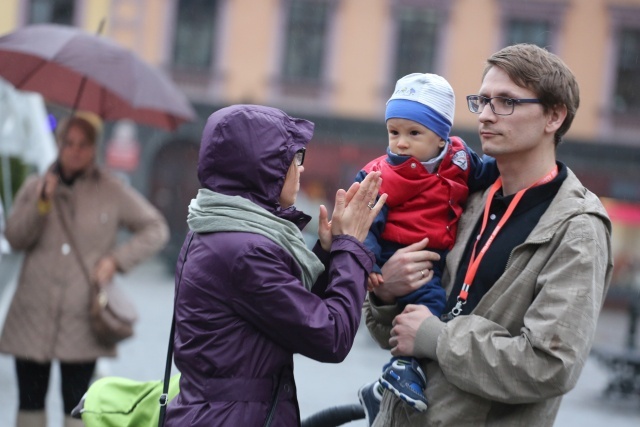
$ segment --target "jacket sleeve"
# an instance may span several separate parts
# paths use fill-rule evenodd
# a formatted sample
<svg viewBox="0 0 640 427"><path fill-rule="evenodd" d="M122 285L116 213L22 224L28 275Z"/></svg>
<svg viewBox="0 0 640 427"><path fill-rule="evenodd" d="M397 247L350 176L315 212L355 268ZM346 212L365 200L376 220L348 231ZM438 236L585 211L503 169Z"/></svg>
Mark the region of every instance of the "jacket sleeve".
<svg viewBox="0 0 640 427"><path fill-rule="evenodd" d="M37 196L36 191L40 178L36 176L30 176L21 187L17 194L6 222L6 226L5 237L13 249L19 251L26 250L34 246L38 241L49 216L48 214L39 214L37 206L38 194Z"/></svg>
<svg viewBox="0 0 640 427"><path fill-rule="evenodd" d="M316 281L316 282L310 291L321 298L323 298L325 294L327 287L329 284L329 270L331 257L329 252L324 251L321 245L319 239L314 246L312 251L318 258L321 261L325 268Z"/></svg>
<svg viewBox="0 0 640 427"><path fill-rule="evenodd" d="M524 280L535 280L537 293L531 296L522 295L522 299L533 298L525 313L523 326L518 334L511 334L503 327L485 318L476 315L462 316L445 325L431 318L422 323L417 337L416 356L436 358L448 381L460 389L487 399L512 404L535 402L566 393L575 386L593 342L597 320L610 276L611 257L608 232L600 219L590 215L581 215L570 221L559 240L548 243L557 246L539 275ZM429 351L428 336L434 336L434 330L437 336L435 353ZM532 274L522 270L519 275Z"/></svg>
<svg viewBox="0 0 640 427"><path fill-rule="evenodd" d="M328 273L329 281L322 298L306 290L300 281L298 268L293 268L294 261L281 247L274 245L256 245L236 258L233 273L234 277L241 277L231 302L234 310L248 322L272 340L290 351L323 362L341 363L350 351L361 319L361 310L366 290L366 278L373 265L373 257L360 242L350 236L336 236L331 247L331 260Z"/></svg>
<svg viewBox="0 0 640 427"><path fill-rule="evenodd" d="M470 171L467 184L469 188L469 192L481 191L486 189L492 185L499 176L496 160L492 157L485 155L481 157L465 144L465 149L469 155Z"/></svg>
<svg viewBox="0 0 640 427"><path fill-rule="evenodd" d="M396 304L390 305L382 305L374 294L369 292L363 308L365 322L371 336L378 344L382 349L390 349L389 340L392 327L392 321L401 311L400 307Z"/></svg>
<svg viewBox="0 0 640 427"><path fill-rule="evenodd" d="M112 253L121 272L126 272L162 249L168 240L168 226L162 214L134 189L118 182L119 194L117 198L120 225L131 232L132 236L114 249Z"/></svg>
<svg viewBox="0 0 640 427"><path fill-rule="evenodd" d="M374 254L376 261L373 271L381 274L381 268L383 264L382 259L382 253L381 236L384 230L386 223L388 212L388 207L384 205L371 224L369 231L364 241L364 245Z"/></svg>

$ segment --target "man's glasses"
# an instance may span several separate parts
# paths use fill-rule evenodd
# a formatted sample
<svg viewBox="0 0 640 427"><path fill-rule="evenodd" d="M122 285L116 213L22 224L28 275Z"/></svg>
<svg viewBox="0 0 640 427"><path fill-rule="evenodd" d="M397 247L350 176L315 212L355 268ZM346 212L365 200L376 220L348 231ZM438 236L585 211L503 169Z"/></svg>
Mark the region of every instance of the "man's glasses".
<svg viewBox="0 0 640 427"><path fill-rule="evenodd" d="M302 166L304 162L306 150L305 148L302 148L295 153L294 158L295 161L297 166Z"/></svg>
<svg viewBox="0 0 640 427"><path fill-rule="evenodd" d="M489 104L494 114L504 116L511 115L514 111L515 106L524 103L541 103L541 99L520 99L501 97L500 96L489 98L479 95L468 95L467 99L469 111L475 114L480 114L488 103Z"/></svg>

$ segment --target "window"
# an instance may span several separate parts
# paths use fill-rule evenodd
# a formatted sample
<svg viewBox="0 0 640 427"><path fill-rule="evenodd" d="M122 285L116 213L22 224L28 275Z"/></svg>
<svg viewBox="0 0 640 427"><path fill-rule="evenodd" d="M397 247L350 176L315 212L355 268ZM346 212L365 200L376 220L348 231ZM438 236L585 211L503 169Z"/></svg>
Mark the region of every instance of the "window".
<svg viewBox="0 0 640 427"><path fill-rule="evenodd" d="M392 89L399 78L411 73L432 73L443 74L447 73L442 67L445 61L443 56L447 53L445 48L449 26L449 17L453 3L449 0L390 0L390 9L388 15L390 19L390 47L387 72L386 70L387 80L389 87L382 92L386 94Z"/></svg>
<svg viewBox="0 0 640 427"><path fill-rule="evenodd" d="M618 56L615 86L613 104L613 109L616 113L640 115L640 80L640 63L638 59L640 56L640 27L636 28L621 28L619 32Z"/></svg>
<svg viewBox="0 0 640 427"><path fill-rule="evenodd" d="M73 25L74 9L74 0L31 0L28 18L30 24L47 23L52 23L66 25Z"/></svg>
<svg viewBox="0 0 640 427"><path fill-rule="evenodd" d="M179 0L177 4L176 21L173 55L173 68L183 70L210 70L212 63L217 5L217 0Z"/></svg>
<svg viewBox="0 0 640 427"><path fill-rule="evenodd" d="M551 35L552 27L550 21L540 20L529 20L517 18L516 19L512 19L507 22L506 36L505 45L510 45L520 43L530 43L542 47L546 47L551 45Z"/></svg>
<svg viewBox="0 0 640 427"><path fill-rule="evenodd" d="M395 62L396 66L393 78L393 82L408 74L418 72L423 73L434 72L435 53L437 44L437 37L440 19L438 11L432 9L407 6L400 6L395 13L397 29L396 52Z"/></svg>
<svg viewBox="0 0 640 427"><path fill-rule="evenodd" d="M328 21L331 4L327 1L299 0L292 0L289 5L284 54L281 73L284 83L321 83L324 69Z"/></svg>
<svg viewBox="0 0 640 427"><path fill-rule="evenodd" d="M602 121L600 129L601 135L608 141L637 145L640 128L640 94L637 90L640 84L640 64L638 60L640 53L640 6L609 5L607 9L610 17L610 29L607 52L604 63L607 67L602 100Z"/></svg>
<svg viewBox="0 0 640 427"><path fill-rule="evenodd" d="M531 43L552 51L557 51L559 42L559 29L562 24L568 4L566 1L529 1L525 2L520 0L499 0L502 24L501 29L500 48L517 43Z"/></svg>

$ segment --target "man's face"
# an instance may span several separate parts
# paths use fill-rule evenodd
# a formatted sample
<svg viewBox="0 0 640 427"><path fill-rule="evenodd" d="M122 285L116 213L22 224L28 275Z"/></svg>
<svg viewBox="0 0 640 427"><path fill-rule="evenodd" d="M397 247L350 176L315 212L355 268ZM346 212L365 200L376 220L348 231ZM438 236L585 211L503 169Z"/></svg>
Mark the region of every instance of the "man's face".
<svg viewBox="0 0 640 427"><path fill-rule="evenodd" d="M543 107L539 104L519 104L515 106L513 114L506 116L495 115L489 105L485 106L479 115L479 131L483 153L494 157L498 160L511 158L515 156L522 161L529 159L533 160L539 157L541 150L555 150L552 130L549 126L549 118L544 112ZM516 85L502 69L494 66L486 74L478 94L489 98L499 96L518 99L523 98L537 98L536 94L530 90Z"/></svg>

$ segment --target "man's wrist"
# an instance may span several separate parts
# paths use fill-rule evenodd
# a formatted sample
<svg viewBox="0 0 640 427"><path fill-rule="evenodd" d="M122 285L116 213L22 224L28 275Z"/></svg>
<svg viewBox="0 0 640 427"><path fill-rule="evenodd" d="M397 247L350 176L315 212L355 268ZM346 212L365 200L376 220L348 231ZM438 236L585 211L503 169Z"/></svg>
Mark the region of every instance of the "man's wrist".
<svg viewBox="0 0 640 427"><path fill-rule="evenodd" d="M430 316L423 321L417 331L414 350L414 356L420 358L428 358L433 360L437 360L437 350L438 338L443 329L446 327L446 324L440 320L437 316Z"/></svg>

